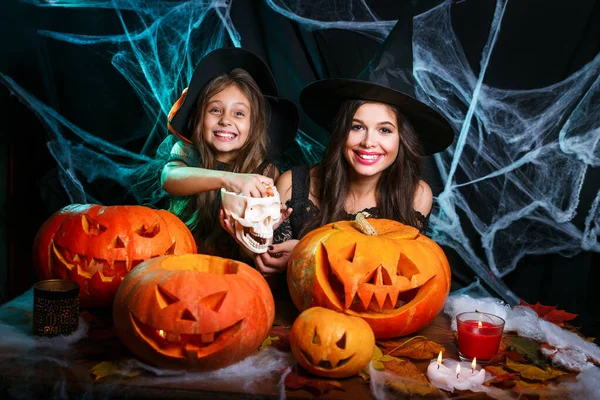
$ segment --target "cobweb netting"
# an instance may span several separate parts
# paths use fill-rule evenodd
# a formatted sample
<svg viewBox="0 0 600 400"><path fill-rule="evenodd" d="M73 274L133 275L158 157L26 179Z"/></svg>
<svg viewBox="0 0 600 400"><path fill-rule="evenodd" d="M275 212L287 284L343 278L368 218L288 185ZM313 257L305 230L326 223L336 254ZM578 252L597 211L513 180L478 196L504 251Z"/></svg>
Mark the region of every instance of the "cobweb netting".
<svg viewBox="0 0 600 400"><path fill-rule="evenodd" d="M451 24L452 2L446 1L415 17L413 38L414 68L413 72L418 98L437 109L451 121L457 135L453 145L434 159L443 183L431 220L433 240L455 250L488 288L509 303L517 303L517 298L500 279L513 270L523 255L557 253L570 256L582 251L600 251L598 236L600 229L600 189L594 188L595 197L587 204L580 204L582 189L588 168L600 166L600 55L563 81L535 90L504 90L485 85L486 71L502 26L508 0L497 0L486 44L481 55L479 73L472 70ZM204 54L223 45L226 39L238 47L242 40L230 17L231 1L125 1L56 0L45 2L28 0L36 6L111 8L119 15L124 33L119 35L91 36L44 31L38 34L61 41L87 46L110 43L114 48L112 63L131 85L154 125L148 136L148 147L167 138L166 115L190 78L194 67ZM165 195L156 186L150 197L146 185L140 185L141 170L147 170L153 159L146 149L137 154L100 139L97 134L80 129L29 94L7 75L1 75L3 83L43 120L52 134L47 146L60 167L61 181L72 202L83 203L95 201L85 189L88 183L100 178L113 179L131 190L141 204ZM334 28L359 32L381 43L397 21L379 19L364 1L302 1L266 0L273 10L309 31ZM302 154L295 162L318 162L325 144L312 139L310 134L300 131L296 140ZM576 213L585 213L584 225L573 223ZM158 180L155 175L149 174L146 183ZM162 147L169 149L171 143L163 142Z"/></svg>

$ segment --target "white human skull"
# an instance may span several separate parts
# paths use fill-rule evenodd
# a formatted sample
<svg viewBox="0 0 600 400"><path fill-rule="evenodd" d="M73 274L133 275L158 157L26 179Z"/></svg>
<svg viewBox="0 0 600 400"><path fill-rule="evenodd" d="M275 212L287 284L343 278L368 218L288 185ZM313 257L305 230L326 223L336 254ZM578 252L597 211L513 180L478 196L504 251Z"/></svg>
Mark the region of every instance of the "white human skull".
<svg viewBox="0 0 600 400"><path fill-rule="evenodd" d="M280 208L280 198L276 188L273 187L273 196L258 198L243 195L230 192L223 188L221 190L222 206L225 212L226 217L234 228L236 237L240 243L244 244L246 248L255 253L265 253L273 240L273 226L281 219Z"/></svg>

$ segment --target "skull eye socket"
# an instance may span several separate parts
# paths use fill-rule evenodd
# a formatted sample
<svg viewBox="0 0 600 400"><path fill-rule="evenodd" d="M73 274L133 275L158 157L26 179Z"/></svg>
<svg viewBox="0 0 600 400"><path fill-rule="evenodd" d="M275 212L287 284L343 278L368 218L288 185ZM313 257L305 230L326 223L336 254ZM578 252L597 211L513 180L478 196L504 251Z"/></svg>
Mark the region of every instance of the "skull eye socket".
<svg viewBox="0 0 600 400"><path fill-rule="evenodd" d="M274 219L279 219L280 215L280 205L276 203L269 205L268 210L269 216Z"/></svg>
<svg viewBox="0 0 600 400"><path fill-rule="evenodd" d="M259 222L263 219L265 218L264 206L259 204L260 205L254 205L246 209L245 215L245 219L249 220L252 222Z"/></svg>

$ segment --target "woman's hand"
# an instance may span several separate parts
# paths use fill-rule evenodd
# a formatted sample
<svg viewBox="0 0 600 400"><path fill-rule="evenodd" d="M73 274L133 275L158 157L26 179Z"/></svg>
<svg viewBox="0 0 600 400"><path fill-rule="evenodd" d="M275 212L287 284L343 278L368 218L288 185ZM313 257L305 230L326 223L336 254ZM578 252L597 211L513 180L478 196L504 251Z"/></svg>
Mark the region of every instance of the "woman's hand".
<svg viewBox="0 0 600 400"><path fill-rule="evenodd" d="M268 196L267 189L274 187L273 179L257 174L231 173L227 175L225 182L225 189L234 193L254 197L264 197Z"/></svg>
<svg viewBox="0 0 600 400"><path fill-rule="evenodd" d="M298 239L292 239L281 243L271 245L266 253L259 254L255 254L254 260L256 267L265 277L273 274L285 272L292 251L298 242Z"/></svg>

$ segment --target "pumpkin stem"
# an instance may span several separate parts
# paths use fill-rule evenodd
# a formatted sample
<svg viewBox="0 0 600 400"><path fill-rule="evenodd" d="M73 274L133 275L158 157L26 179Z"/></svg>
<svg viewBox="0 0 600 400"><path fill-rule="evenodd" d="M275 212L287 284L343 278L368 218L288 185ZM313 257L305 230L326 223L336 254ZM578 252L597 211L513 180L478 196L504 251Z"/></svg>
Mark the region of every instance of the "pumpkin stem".
<svg viewBox="0 0 600 400"><path fill-rule="evenodd" d="M356 215L355 220L355 222L360 232L366 235L373 236L377 236L378 234L374 227L367 221L367 216L364 212L360 212Z"/></svg>

